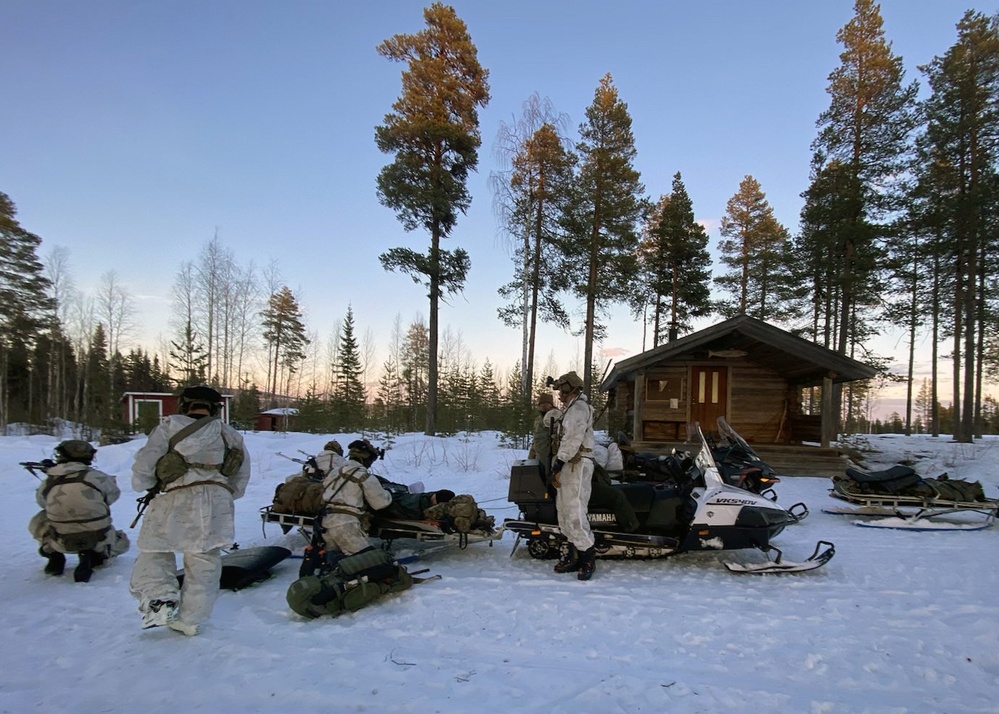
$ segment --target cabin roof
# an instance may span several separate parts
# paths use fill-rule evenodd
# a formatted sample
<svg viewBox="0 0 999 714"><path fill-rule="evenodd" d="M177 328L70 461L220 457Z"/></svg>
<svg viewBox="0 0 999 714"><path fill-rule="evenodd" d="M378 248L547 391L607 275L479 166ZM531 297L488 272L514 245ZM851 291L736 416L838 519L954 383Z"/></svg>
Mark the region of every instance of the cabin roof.
<svg viewBox="0 0 999 714"><path fill-rule="evenodd" d="M739 356L781 374L790 384L801 386L819 385L826 376L839 383L871 378L877 373L873 367L833 351L757 319L746 315L739 315L712 326L616 363L600 385L600 391L608 391L623 381L632 381L640 371L662 363L681 360L712 360L723 362L726 358L716 353L726 350L737 350L746 353Z"/></svg>

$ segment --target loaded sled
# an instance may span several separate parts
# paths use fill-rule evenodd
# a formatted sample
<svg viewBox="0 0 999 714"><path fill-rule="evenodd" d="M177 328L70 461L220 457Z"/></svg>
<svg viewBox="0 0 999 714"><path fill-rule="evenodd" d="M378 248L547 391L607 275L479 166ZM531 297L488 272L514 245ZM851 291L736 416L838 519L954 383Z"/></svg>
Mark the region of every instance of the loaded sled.
<svg viewBox="0 0 999 714"><path fill-rule="evenodd" d="M786 509L768 498L728 484L721 476L707 441L696 423L690 426L702 444L696 458L674 455L678 462L669 466L668 471L680 475L674 479L622 483L612 486L623 492L639 520L637 532L626 533L619 528L613 512L593 510L587 515L595 537L597 556L642 557L659 558L687 552L731 550L755 548L768 554L768 562L760 564L725 563L732 572L765 573L799 572L820 567L833 557L835 550L831 543L821 540L809 558L797 563L784 561L781 551L770 542L787 527L801 521L808 512L803 502ZM514 552L522 539L526 541L528 553L538 559L557 557L566 540L558 525L554 494L535 459L515 462L511 474L509 498L520 510L520 519L505 519L501 530L510 530L517 535Z"/></svg>
<svg viewBox="0 0 999 714"><path fill-rule="evenodd" d="M403 539L452 545L456 545L463 548L472 543L495 540L501 537L501 533L489 526L474 527L467 532L461 532L450 527L446 522L426 520L411 520L380 517L376 511L372 516L367 535L381 539L385 548L390 549L395 540ZM311 541L315 523L315 516L302 513L289 513L278 510L272 505L260 509L263 529L266 537L266 523L275 523L280 525L284 534L296 528L306 539Z"/></svg>
<svg viewBox="0 0 999 714"><path fill-rule="evenodd" d="M946 473L936 478L922 478L912 468L904 465L896 465L884 470L868 472L853 468L847 468L844 475L834 477L830 496L853 505L848 507L833 507L822 509L827 513L860 517L864 519L855 523L860 526L917 530L977 530L992 526L999 512L999 499L986 498L980 483L949 479ZM971 515L971 519L953 517Z"/></svg>

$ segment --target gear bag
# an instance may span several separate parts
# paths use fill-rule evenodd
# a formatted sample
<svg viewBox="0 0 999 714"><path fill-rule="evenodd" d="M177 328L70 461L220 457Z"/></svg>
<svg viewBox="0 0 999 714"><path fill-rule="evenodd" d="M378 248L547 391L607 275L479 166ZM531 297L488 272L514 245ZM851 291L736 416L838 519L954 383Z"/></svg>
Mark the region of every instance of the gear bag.
<svg viewBox="0 0 999 714"><path fill-rule="evenodd" d="M443 530L448 531L456 531L460 533L467 533L475 528L485 514L484 511L480 511L473 497L467 494L461 494L444 503L437 504L426 510L424 515L426 519L440 522Z"/></svg>
<svg viewBox="0 0 999 714"><path fill-rule="evenodd" d="M316 515L323 506L323 486L321 482L314 481L302 476L297 476L277 486L274 494L273 505L274 510L286 513Z"/></svg>
<svg viewBox="0 0 999 714"><path fill-rule="evenodd" d="M335 617L346 612L355 612L387 594L404 590L412 586L413 578L404 567L395 562L388 553L380 549L371 548L338 560L332 570L304 576L292 583L286 596L289 607L299 615L312 619L326 615Z"/></svg>

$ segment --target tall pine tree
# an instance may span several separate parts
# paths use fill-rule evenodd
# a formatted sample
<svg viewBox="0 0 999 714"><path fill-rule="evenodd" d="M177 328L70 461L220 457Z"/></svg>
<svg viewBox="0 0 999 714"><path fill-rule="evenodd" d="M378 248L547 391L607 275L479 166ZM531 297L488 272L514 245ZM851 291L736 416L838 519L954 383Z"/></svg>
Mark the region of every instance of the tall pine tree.
<svg viewBox="0 0 999 714"><path fill-rule="evenodd" d="M376 130L376 144L382 152L395 155L394 161L382 169L377 180L379 201L396 212L406 231L422 228L430 234L430 248L425 254L405 248L393 248L379 256L384 269L402 272L428 287L430 307L429 324L429 364L425 434L436 434L438 374L439 304L443 297L462 289L471 263L465 250L447 251L440 244L452 234L459 213L465 213L472 199L466 185L468 174L476 168L481 141L477 109L489 103L488 71L482 68L464 22L458 18L453 8L436 2L423 11L427 29L413 35L397 34L378 46L377 52L388 59L408 64L402 75L402 94Z"/></svg>
<svg viewBox="0 0 999 714"><path fill-rule="evenodd" d="M636 272L640 224L647 208L639 172L634 166L636 153L631 117L626 103L620 99L611 75L607 74L601 79L592 103L586 110L586 120L580 127L581 139L576 148L580 161L572 204L564 218L567 230L560 249L566 261L565 276L572 291L585 303L584 334L584 387L588 392L592 386L594 343L603 337L602 314L613 302L626 301L632 291L632 280Z"/></svg>

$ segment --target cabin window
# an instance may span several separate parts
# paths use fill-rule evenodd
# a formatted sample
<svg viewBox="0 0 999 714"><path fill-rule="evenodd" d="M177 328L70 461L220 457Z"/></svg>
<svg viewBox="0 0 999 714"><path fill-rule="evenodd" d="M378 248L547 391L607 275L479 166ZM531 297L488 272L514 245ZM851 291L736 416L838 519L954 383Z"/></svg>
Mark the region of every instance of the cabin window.
<svg viewBox="0 0 999 714"><path fill-rule="evenodd" d="M678 402L682 394L682 380L679 376L674 378L664 379L651 378L646 380L646 397L647 401L663 402Z"/></svg>

